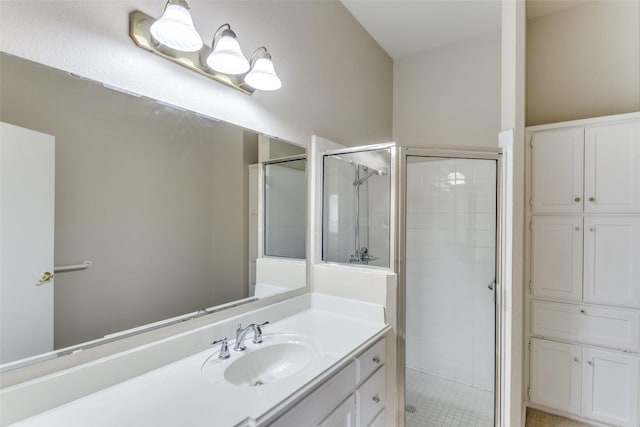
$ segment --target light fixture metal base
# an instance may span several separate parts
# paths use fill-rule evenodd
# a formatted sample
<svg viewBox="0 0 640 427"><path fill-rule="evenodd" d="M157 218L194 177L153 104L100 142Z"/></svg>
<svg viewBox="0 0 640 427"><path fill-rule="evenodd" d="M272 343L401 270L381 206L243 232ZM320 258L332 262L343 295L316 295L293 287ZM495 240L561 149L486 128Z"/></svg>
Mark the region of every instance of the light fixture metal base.
<svg viewBox="0 0 640 427"><path fill-rule="evenodd" d="M230 75L219 73L213 70L206 65L206 59L211 52L211 47L204 45L200 51L194 52L185 52L179 51L160 45L154 41L150 32L150 26L156 19L140 11L135 11L130 14L130 36L134 41L138 47L142 48L189 69L214 80L238 90L250 96L256 90L243 81L243 75Z"/></svg>

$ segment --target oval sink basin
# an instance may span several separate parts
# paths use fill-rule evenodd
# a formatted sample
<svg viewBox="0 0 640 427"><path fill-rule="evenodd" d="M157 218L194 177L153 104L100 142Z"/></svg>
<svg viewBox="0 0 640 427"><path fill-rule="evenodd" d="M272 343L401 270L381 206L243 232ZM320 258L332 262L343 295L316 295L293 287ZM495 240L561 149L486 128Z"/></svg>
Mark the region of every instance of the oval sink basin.
<svg viewBox="0 0 640 427"><path fill-rule="evenodd" d="M284 342L277 342L264 347L255 347L231 363L224 371L224 378L232 384L242 386L258 386L279 381L297 373L309 365L318 354L317 350L308 343L300 341L288 341Z"/></svg>

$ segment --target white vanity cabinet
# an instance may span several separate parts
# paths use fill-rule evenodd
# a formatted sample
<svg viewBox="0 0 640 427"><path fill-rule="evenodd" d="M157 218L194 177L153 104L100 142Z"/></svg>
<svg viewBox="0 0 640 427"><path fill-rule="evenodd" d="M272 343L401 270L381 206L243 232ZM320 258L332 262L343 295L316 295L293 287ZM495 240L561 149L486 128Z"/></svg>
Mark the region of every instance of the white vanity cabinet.
<svg viewBox="0 0 640 427"><path fill-rule="evenodd" d="M528 128L530 172L527 182L530 226L527 235L529 250L527 277L529 285L527 316L529 343L529 405L610 425L639 427L640 314L640 114L633 114L538 126Z"/></svg>
<svg viewBox="0 0 640 427"><path fill-rule="evenodd" d="M574 415L617 426L638 427L639 394L638 385L640 357L612 351L590 348L544 340L531 339L531 369L530 398L531 402Z"/></svg>
<svg viewBox="0 0 640 427"><path fill-rule="evenodd" d="M304 398L291 409L275 421L269 425L273 427L314 427L318 426L327 427L366 427L378 425L384 422L383 410L385 403L385 392L386 388L384 363L385 359L385 340L381 339L364 351L317 389Z"/></svg>
<svg viewBox="0 0 640 427"><path fill-rule="evenodd" d="M640 119L612 124L602 124L544 130L533 133L531 139L531 156L532 178L530 195L532 211L536 213L619 212L640 212Z"/></svg>

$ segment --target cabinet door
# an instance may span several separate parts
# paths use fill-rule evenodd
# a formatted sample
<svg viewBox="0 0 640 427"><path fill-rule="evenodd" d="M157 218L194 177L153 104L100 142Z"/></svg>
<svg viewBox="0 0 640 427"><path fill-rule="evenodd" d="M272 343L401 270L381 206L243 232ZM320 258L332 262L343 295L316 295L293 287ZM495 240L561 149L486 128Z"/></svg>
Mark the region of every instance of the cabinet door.
<svg viewBox="0 0 640 427"><path fill-rule="evenodd" d="M531 391L530 398L531 402L571 413L580 416L581 404L581 347L544 340L531 339L531 355L530 383Z"/></svg>
<svg viewBox="0 0 640 427"><path fill-rule="evenodd" d="M532 260L531 265L532 297L545 297L573 301L581 301L582 295L582 266L583 246L582 216L534 216L532 222Z"/></svg>
<svg viewBox="0 0 640 427"><path fill-rule="evenodd" d="M320 427L355 427L356 411L356 403L355 394L352 394L326 418L317 426Z"/></svg>
<svg viewBox="0 0 640 427"><path fill-rule="evenodd" d="M532 206L533 212L564 213L575 213L582 212L583 206L583 170L584 132L582 128L573 129L551 130L533 134L532 144Z"/></svg>
<svg viewBox="0 0 640 427"><path fill-rule="evenodd" d="M640 307L640 216L602 216L600 217L585 217L584 258L584 300L588 302L611 305L635 307Z"/></svg>
<svg viewBox="0 0 640 427"><path fill-rule="evenodd" d="M585 129L585 178L584 191L586 212L640 212L640 122L589 127Z"/></svg>
<svg viewBox="0 0 640 427"><path fill-rule="evenodd" d="M585 362L583 366L583 416L600 422L623 426L638 427L638 405L639 357L613 352L586 348L582 350Z"/></svg>

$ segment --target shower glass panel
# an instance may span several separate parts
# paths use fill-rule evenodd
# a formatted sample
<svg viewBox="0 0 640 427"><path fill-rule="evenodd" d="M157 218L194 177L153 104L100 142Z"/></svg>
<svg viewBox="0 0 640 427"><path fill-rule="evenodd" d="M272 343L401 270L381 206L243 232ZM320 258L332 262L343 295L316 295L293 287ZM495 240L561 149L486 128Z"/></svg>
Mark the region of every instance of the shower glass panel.
<svg viewBox="0 0 640 427"><path fill-rule="evenodd" d="M497 159L448 158L407 156L406 169L406 212L405 341L405 427L455 425L494 426L495 345L496 317L494 287L496 268L496 229Z"/></svg>
<svg viewBox="0 0 640 427"><path fill-rule="evenodd" d="M291 258L304 259L306 255L306 158L287 160L264 164L264 255Z"/></svg>
<svg viewBox="0 0 640 427"><path fill-rule="evenodd" d="M390 211L391 181L390 177L391 149L384 149L337 154L324 156L322 255L323 261L389 267L390 261Z"/></svg>

